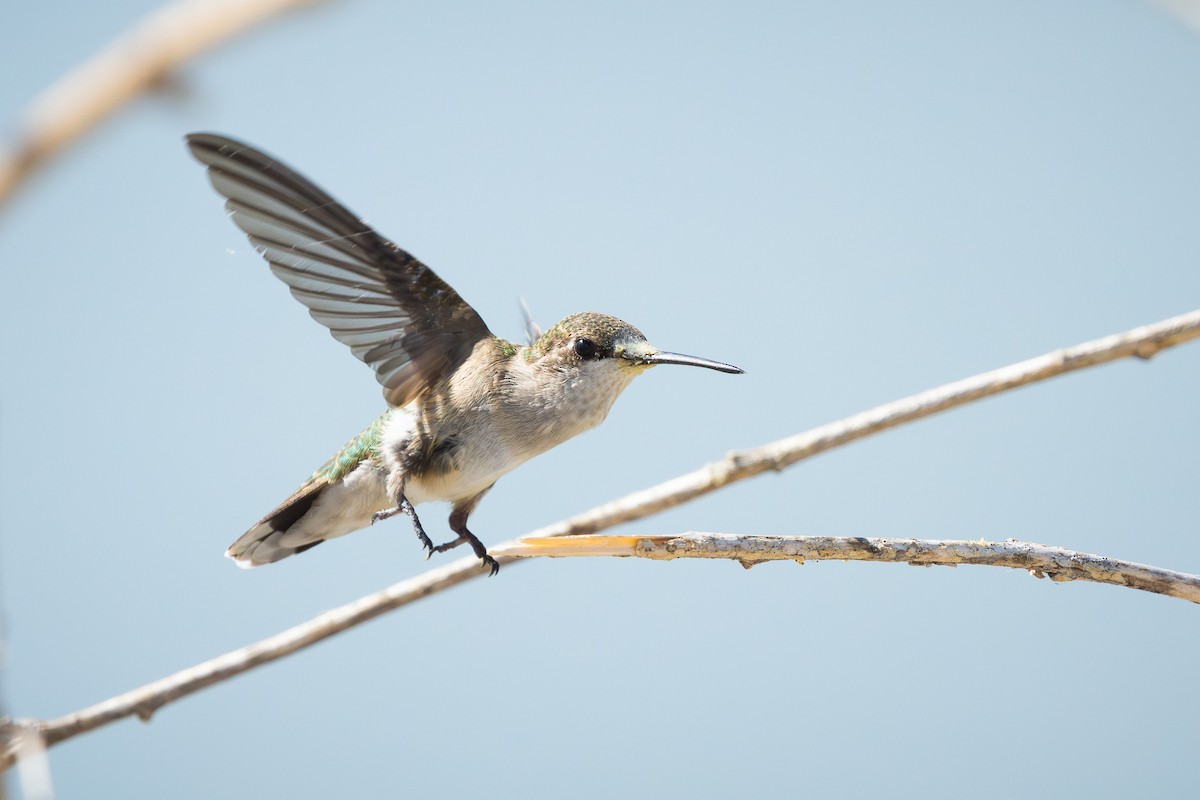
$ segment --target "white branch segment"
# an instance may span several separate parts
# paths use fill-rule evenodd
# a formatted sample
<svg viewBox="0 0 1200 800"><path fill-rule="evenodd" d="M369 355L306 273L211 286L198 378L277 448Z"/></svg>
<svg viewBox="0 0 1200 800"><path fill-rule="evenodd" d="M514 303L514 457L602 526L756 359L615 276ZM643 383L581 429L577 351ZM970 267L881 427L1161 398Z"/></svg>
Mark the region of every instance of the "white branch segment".
<svg viewBox="0 0 1200 800"><path fill-rule="evenodd" d="M163 82L181 63L252 27L286 11L312 4L320 0L179 0L154 11L91 58L58 80L35 99L18 123L14 137L0 151L0 206L5 202L25 177L58 151L126 103ZM53 30L42 34L53 37Z"/></svg>
<svg viewBox="0 0 1200 800"><path fill-rule="evenodd" d="M524 539L589 534L644 517L768 470L779 470L817 454L881 431L989 396L1072 371L1131 356L1148 358L1162 350L1200 337L1200 311L1193 312L1072 347L932 389L752 450L736 452L697 470L598 507L527 535ZM474 557L466 557L431 570L328 612L273 636L58 719L0 721L0 768L13 763L12 731L35 729L48 746L128 716L138 716L146 721L161 706L253 668L271 662L387 612L486 573ZM497 555L519 545L509 541L491 548ZM513 557L499 556L500 564L515 564ZM1065 574L1063 569L1052 569L1051 574Z"/></svg>
<svg viewBox="0 0 1200 800"><path fill-rule="evenodd" d="M623 536L586 535L563 538L522 538L491 549L496 557L636 557L658 560L693 558L738 560L747 569L761 562L785 560L798 562L836 560L899 562L922 566L970 564L1022 569L1036 577L1061 582L1080 580L1122 586L1200 603L1200 576L1049 546L1010 539L1003 542L860 537L735 535L716 533L689 532L681 535Z"/></svg>

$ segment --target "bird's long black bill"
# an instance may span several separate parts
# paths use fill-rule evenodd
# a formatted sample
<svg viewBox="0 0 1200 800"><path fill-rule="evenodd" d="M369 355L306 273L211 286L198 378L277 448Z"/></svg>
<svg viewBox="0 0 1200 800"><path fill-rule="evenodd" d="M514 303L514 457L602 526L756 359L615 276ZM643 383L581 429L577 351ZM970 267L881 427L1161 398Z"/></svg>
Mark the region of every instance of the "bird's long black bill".
<svg viewBox="0 0 1200 800"><path fill-rule="evenodd" d="M744 374L744 370L735 366L710 360L687 355L661 351L644 356L640 359L643 363L652 364L671 364L701 367L732 374Z"/></svg>

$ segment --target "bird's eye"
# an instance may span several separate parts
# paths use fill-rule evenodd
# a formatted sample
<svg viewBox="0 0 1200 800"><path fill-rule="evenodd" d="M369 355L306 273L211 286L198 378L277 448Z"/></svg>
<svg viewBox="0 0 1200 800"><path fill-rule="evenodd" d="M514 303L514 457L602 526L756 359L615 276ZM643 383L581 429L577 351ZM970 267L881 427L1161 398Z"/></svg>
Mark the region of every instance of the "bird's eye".
<svg viewBox="0 0 1200 800"><path fill-rule="evenodd" d="M590 339L580 338L575 340L574 345L574 349L576 353L580 358L587 359L593 358L596 354L596 346Z"/></svg>

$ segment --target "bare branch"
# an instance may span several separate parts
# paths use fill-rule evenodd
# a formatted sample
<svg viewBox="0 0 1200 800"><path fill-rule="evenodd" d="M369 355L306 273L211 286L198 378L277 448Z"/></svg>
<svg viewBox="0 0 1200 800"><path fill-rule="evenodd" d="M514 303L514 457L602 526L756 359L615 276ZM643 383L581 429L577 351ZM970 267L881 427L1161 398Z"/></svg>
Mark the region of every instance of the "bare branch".
<svg viewBox="0 0 1200 800"><path fill-rule="evenodd" d="M975 401L1073 371L1128 357L1149 359L1162 350L1200 337L1200 309L1122 333L1097 339L931 389L754 449L734 452L699 469L580 514L534 534L557 536L593 533L670 508L727 485L772 470L781 470L798 462L853 441Z"/></svg>
<svg viewBox="0 0 1200 800"><path fill-rule="evenodd" d="M512 557L556 557L613 556L668 560L680 558L734 559L747 568L765 561L788 560L804 563L810 560L841 560L899 562L922 566L970 564L1023 569L1038 577L1060 582L1081 580L1127 587L1200 603L1200 576L1049 546L1010 539L1003 542L819 536L751 536L692 532L674 536L604 536L588 535L563 538L522 538L490 550L494 555Z"/></svg>
<svg viewBox="0 0 1200 800"><path fill-rule="evenodd" d="M8 199L22 180L59 150L133 98L160 83L182 62L279 13L315 3L319 0L179 0L150 14L133 28L116 39L104 49L53 84L34 101L20 122L10 144L0 149L0 207Z"/></svg>
<svg viewBox="0 0 1200 800"><path fill-rule="evenodd" d="M737 452L700 469L617 500L529 534L525 539L593 533L667 509L729 484L772 469L779 470L814 455L869 435L986 397L1072 371L1131 356L1149 358L1161 350L1200 337L1200 310L1062 350L933 389L752 450ZM38 730L47 746L134 714L146 720L163 705L262 664L268 663L396 608L484 574L477 559L470 556L429 571L335 609L274 636L56 720L22 720L14 725ZM9 766L14 755L9 741L0 754L0 767ZM1046 574L1076 576L1064 566L1050 567ZM520 545L509 541L491 549L498 555ZM512 557L500 557L501 564L516 563Z"/></svg>

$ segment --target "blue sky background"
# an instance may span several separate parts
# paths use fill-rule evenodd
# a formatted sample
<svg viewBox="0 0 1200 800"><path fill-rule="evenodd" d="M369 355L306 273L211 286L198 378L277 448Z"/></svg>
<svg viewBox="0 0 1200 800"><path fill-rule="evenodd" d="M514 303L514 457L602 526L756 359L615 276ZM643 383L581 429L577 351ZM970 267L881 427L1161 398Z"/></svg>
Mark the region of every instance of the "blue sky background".
<svg viewBox="0 0 1200 800"><path fill-rule="evenodd" d="M493 544L696 467L731 450L763 443L940 383L1200 307L1200 37L1147 3L401 3L349 0L290 17L188 65L179 95L141 100L52 163L1 213L0 574L6 642L3 701L16 716L56 717L245 644L426 568L406 520L393 521L271 567L244 573L221 557L223 548L384 408L373 375L306 315L236 230L181 141L188 130L217 130L247 139L287 160L440 272L501 335L520 338L519 295L545 324L578 310L600 310L633 321L659 346L740 364L745 377L664 367L636 381L601 427L504 477L474 515L472 529ZM127 720L52 749L58 796L131 798L460 796L593 798L669 796L1110 797L1183 795L1195 788L1199 609L1181 601L1096 585L1057 585L1010 570L829 563L796 565L569 559L523 565L428 600L161 710L150 725ZM972 405L722 491L624 530L1024 539L1199 572L1200 347L1190 345L1147 362L1114 364ZM12 6L0 31L0 118L10 122L39 90L157 4L46 1ZM422 508L435 539L446 533L444 508Z"/></svg>

